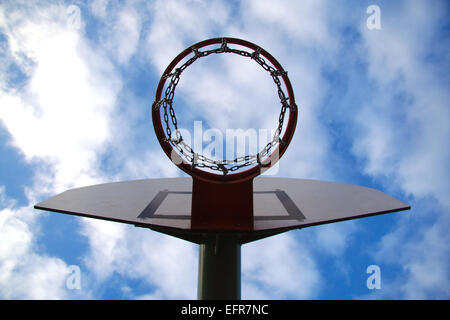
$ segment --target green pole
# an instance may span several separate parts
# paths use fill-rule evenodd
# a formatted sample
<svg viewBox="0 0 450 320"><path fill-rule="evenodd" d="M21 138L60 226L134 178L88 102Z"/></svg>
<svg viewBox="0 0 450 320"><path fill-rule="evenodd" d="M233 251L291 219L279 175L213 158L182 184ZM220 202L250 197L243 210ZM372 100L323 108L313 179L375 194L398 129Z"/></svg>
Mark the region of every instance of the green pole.
<svg viewBox="0 0 450 320"><path fill-rule="evenodd" d="M206 243L200 244L199 259L198 290L198 300L210 300L214 299L221 300L239 300L241 296L241 245L236 235L218 234L207 237Z"/></svg>

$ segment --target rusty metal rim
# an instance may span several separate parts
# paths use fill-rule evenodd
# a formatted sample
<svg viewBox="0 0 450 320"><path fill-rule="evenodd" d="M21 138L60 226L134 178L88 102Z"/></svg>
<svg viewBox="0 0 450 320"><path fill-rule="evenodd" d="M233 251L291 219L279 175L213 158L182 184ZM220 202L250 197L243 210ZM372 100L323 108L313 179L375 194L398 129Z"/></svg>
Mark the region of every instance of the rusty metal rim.
<svg viewBox="0 0 450 320"><path fill-rule="evenodd" d="M279 71L285 71L280 63L269 53L255 44L241 39L224 37L226 38L213 38L199 42L187 48L174 58L165 70L159 82L155 96L155 101L152 107L152 119L155 132L159 142L166 155L171 159L173 148L166 138L164 130L162 126L160 112L159 108L154 108L155 103L160 100L167 78L164 76L170 74L180 61L193 52L194 48L198 49L215 44L221 44L224 39L227 43L239 45L255 50L260 50L260 54L264 57ZM232 174L224 175L220 175L194 168L183 159L179 164L174 163L182 170L193 177L213 183L232 183L241 182L255 177L261 174L261 167L257 165L247 170ZM284 143L278 144L275 150L266 159L265 164L269 163L268 167L273 166L283 155L292 139L296 127L298 111L295 102L294 93L289 79L286 72L281 76L286 87L290 105L295 106L294 110L290 109L288 121L286 129L282 139ZM272 157L272 155L277 155L277 157Z"/></svg>

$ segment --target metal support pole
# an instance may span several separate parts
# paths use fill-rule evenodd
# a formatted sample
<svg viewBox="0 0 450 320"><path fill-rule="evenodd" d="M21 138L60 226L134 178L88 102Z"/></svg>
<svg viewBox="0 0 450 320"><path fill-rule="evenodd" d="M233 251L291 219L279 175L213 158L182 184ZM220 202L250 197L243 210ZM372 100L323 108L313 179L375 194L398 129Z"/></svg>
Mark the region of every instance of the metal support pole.
<svg viewBox="0 0 450 320"><path fill-rule="evenodd" d="M217 234L208 237L206 242L200 245L199 258L198 293L198 299L202 300L221 299L225 299L236 300L240 299L241 293L241 246L236 235Z"/></svg>

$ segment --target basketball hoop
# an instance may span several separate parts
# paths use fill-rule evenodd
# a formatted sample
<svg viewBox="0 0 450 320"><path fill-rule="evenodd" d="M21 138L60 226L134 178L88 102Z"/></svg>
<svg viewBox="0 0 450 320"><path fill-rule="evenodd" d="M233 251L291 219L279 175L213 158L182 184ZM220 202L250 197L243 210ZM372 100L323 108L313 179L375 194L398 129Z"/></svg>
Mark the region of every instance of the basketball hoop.
<svg viewBox="0 0 450 320"><path fill-rule="evenodd" d="M288 146L294 134L298 112L293 92L287 73L271 55L259 47L244 40L229 38L214 38L197 43L180 53L168 66L160 80L152 110L153 125L160 144L168 157L180 168L193 177L154 179L144 179L102 184L69 190L33 206L38 209L124 223L147 228L196 243L200 244L199 258L198 299L239 299L241 295L241 245L290 230L363 217L410 209L410 206L377 190L346 184L302 179L255 177L278 161ZM196 152L184 141L179 129L173 103L176 87L184 70L197 60L213 54L232 53L256 62L271 76L276 86L281 108L277 127L271 141L258 153L229 160L212 160ZM252 49L247 52L234 46ZM213 49L201 49L211 45Z"/></svg>
<svg viewBox="0 0 450 320"><path fill-rule="evenodd" d="M171 62L164 72L160 80L152 108L152 116L154 128L160 144L167 156L182 170L193 177L201 180L216 183L232 183L252 179L274 165L284 153L292 138L295 130L298 110L295 103L294 94L287 73L276 59L266 51L253 43L244 40L232 38L215 38L202 41L184 50ZM222 53L232 53L256 62L269 74L274 81L281 106L277 126L271 141L261 150L257 153L223 160L214 160L209 158L188 145L180 132L173 102L176 88L183 72L192 64L199 59L214 54ZM241 50L242 47L252 51Z"/></svg>

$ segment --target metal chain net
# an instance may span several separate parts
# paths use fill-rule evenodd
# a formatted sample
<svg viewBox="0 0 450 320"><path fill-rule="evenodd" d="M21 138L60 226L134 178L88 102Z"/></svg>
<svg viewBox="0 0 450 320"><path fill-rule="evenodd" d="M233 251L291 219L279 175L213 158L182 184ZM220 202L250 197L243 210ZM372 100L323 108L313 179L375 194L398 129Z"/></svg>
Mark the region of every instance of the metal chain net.
<svg viewBox="0 0 450 320"><path fill-rule="evenodd" d="M204 168L222 172L223 175L236 171L244 167L252 166L257 164L261 166L262 160L278 143L282 144L286 143L280 137L283 127L286 110L289 109L295 110L296 106L288 103L289 98L285 94L281 86L280 76L286 75L288 71L280 71L268 64L260 54L261 49L257 48L254 52L250 52L228 47L226 39L222 39L221 47L213 49L201 51L194 47L192 47L194 55L171 73L162 75L164 79L170 78L170 82L165 91L163 98L155 103L155 108L160 109L162 106L166 135L166 139L193 168ZM181 73L189 66L201 57L205 57L211 54L219 54L221 53L231 53L250 58L255 61L265 70L269 72L277 88L281 106L278 122L278 126L271 141L259 152L255 154L237 157L232 160L213 160L201 154L196 153L189 145L185 143L178 128L176 115L173 106L173 101L176 87L179 82ZM175 137L173 134L169 120L175 130Z"/></svg>

